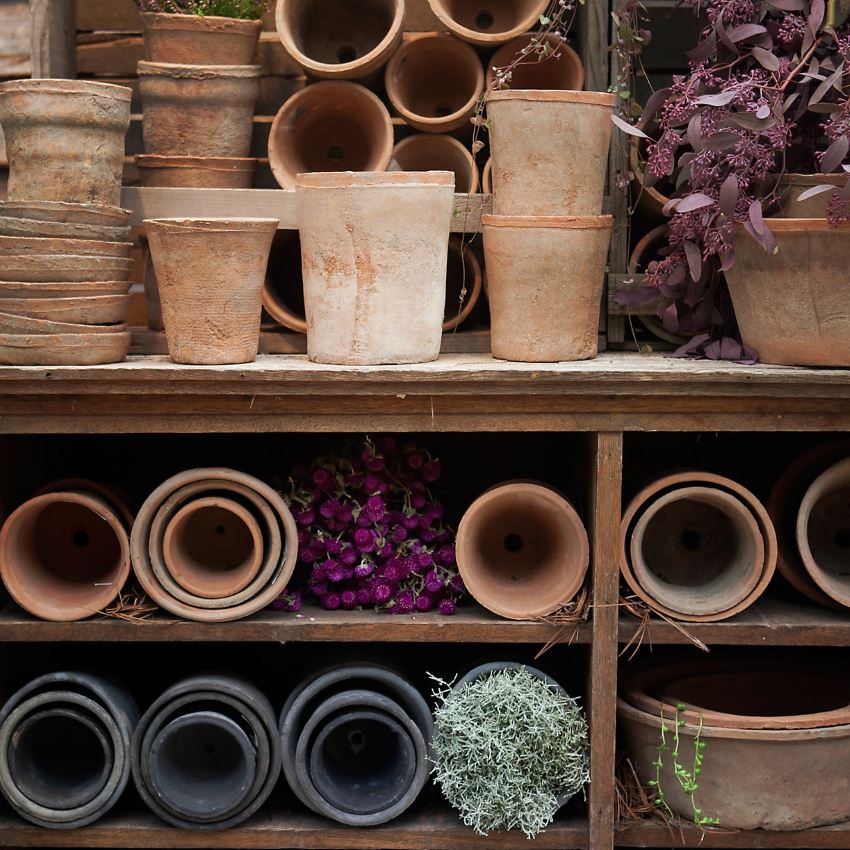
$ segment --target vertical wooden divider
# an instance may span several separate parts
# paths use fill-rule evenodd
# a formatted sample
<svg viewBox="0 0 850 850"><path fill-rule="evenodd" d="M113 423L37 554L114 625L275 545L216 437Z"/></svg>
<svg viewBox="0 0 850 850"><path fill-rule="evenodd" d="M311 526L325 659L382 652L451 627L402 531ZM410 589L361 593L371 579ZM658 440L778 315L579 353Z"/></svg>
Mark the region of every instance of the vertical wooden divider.
<svg viewBox="0 0 850 850"><path fill-rule="evenodd" d="M589 799L589 850L612 850L614 841L615 803L614 778L616 747L617 636L619 585L619 528L621 512L623 433L603 432L591 435L590 462L590 512L592 551L592 642L591 646L589 695L591 752L591 779Z"/></svg>
<svg viewBox="0 0 850 850"><path fill-rule="evenodd" d="M76 77L76 41L75 4L74 0L30 0L31 44L32 78L49 78L72 79Z"/></svg>

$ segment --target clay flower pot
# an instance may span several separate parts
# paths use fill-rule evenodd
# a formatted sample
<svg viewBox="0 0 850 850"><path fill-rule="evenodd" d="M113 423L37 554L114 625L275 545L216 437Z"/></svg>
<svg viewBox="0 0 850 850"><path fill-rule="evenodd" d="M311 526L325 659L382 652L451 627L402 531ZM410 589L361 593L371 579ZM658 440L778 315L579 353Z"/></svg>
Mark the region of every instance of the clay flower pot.
<svg viewBox="0 0 850 850"><path fill-rule="evenodd" d="M12 334L0 333L0 363L7 365L26 366L81 365L98 365L121 362L127 358L131 339L130 332L103 334Z"/></svg>
<svg viewBox="0 0 850 850"><path fill-rule="evenodd" d="M11 200L0 201L0 214L8 217L30 219L48 223L78 224L99 227L128 227L132 212L116 206L90 203L74 203L59 201L41 201L35 200L15 201Z"/></svg>
<svg viewBox="0 0 850 850"><path fill-rule="evenodd" d="M188 65L248 65L253 61L262 27L262 21L192 14L175 14L148 12L140 14L144 37L146 59L150 61Z"/></svg>
<svg viewBox="0 0 850 850"><path fill-rule="evenodd" d="M447 252L454 197L454 174L443 172L377 174L301 174L297 184L297 214L301 239L309 358L314 362L350 365L420 363L435 360L439 355L446 297Z"/></svg>
<svg viewBox="0 0 850 850"><path fill-rule="evenodd" d="M333 81L308 86L289 98L276 115L269 136L269 162L276 180L284 188L294 188L298 174L309 172L352 171L385 171L391 160L393 144L393 130L390 115L380 99L367 89L354 83Z"/></svg>
<svg viewBox="0 0 850 850"><path fill-rule="evenodd" d="M57 254L34 255L30 253L20 255L5 255L0 266L0 281L17 282L77 282L129 280L131 269L131 260L126 258L110 257L93 255Z"/></svg>
<svg viewBox="0 0 850 850"><path fill-rule="evenodd" d="M151 155L136 155L136 162L142 185L148 187L241 188L252 188L257 159L251 158L201 157Z"/></svg>
<svg viewBox="0 0 850 850"><path fill-rule="evenodd" d="M117 258L129 258L133 247L130 241L112 242L71 238L34 238L23 236L0 236L0 257L29 254L35 256L65 254L79 256L97 256Z"/></svg>
<svg viewBox="0 0 850 850"><path fill-rule="evenodd" d="M492 157L489 157L482 170L481 179L482 192L485 194L492 194L492 180L493 162Z"/></svg>
<svg viewBox="0 0 850 850"><path fill-rule="evenodd" d="M129 574L130 562L128 530L116 507L100 495L84 489L45 493L28 500L7 518L0 532L0 572L8 592L22 608L43 619L58 621L80 620L102 611L117 597Z"/></svg>
<svg viewBox="0 0 850 850"><path fill-rule="evenodd" d="M840 190L845 184L847 179L846 173L814 174L807 174L787 173L781 178L778 189L782 199L778 216L783 218L798 219L826 218L828 204L835 192L823 192L800 202L799 197L803 192L813 187L827 184L835 186L835 191Z"/></svg>
<svg viewBox="0 0 850 850"><path fill-rule="evenodd" d="M60 299L82 297L128 295L131 283L124 281L105 282L91 281L82 282L0 282L0 297L8 299Z"/></svg>
<svg viewBox="0 0 850 850"><path fill-rule="evenodd" d="M143 108L143 133L146 154L246 158L250 151L254 105L259 95L260 65L207 65L175 64L142 61L137 64Z"/></svg>
<svg viewBox="0 0 850 850"><path fill-rule="evenodd" d="M485 263L488 273L488 293L491 317L491 344L493 356L505 360L532 362L571 361L596 358L598 348L598 327L605 268L613 221L611 216L574 217L512 216L484 215L483 220Z"/></svg>
<svg viewBox="0 0 850 850"><path fill-rule="evenodd" d="M10 314L56 322L73 323L88 325L125 323L130 303L130 295L100 295L63 298L49 297L21 298L5 297L0 294L0 313Z"/></svg>
<svg viewBox="0 0 850 850"><path fill-rule="evenodd" d="M544 39L552 51L541 61L536 53L531 52L510 70L510 79L504 80L504 87L511 90L571 90L578 91L584 89L585 73L580 56L561 38L553 34L547 34ZM537 34L526 34L510 41L498 49L489 60L487 74L487 89L493 91L497 78L497 69L505 70L522 56L522 51L534 44L539 44L541 36Z"/></svg>
<svg viewBox="0 0 850 850"><path fill-rule="evenodd" d="M628 142L629 148L629 169L633 177L631 188L632 197L637 209L645 216L650 219L657 219L665 217L663 211L670 198L659 189L658 185L650 185L645 171L646 152L645 147L650 141L631 135ZM638 128L649 134L649 122L638 122Z"/></svg>
<svg viewBox="0 0 850 850"><path fill-rule="evenodd" d="M480 58L472 48L446 35L428 34L405 42L393 56L386 68L385 81L387 94L394 107L411 126L423 132L446 133L468 127L485 84L484 73Z"/></svg>
<svg viewBox="0 0 850 850"><path fill-rule="evenodd" d="M549 0L517 0L513 2L466 0L429 0L429 4L436 17L457 37L477 45L486 47L503 43L521 35L538 24L540 16L545 13L549 5Z"/></svg>
<svg viewBox="0 0 850 850"><path fill-rule="evenodd" d="M392 153L392 164L389 170L412 171L450 171L454 173L456 191L463 193L474 193L478 191L479 181L478 169L473 154L459 141L450 135L419 133L408 136L395 146Z"/></svg>
<svg viewBox="0 0 850 850"><path fill-rule="evenodd" d="M0 313L0 333L13 334L79 334L106 335L121 334L127 331L127 326L122 324L108 325L88 325L66 322L45 320L21 315Z"/></svg>
<svg viewBox="0 0 850 850"><path fill-rule="evenodd" d="M850 263L850 222L832 228L825 219L771 219L768 224L777 241L778 251L770 255L742 229L737 232L734 244L736 259L733 267L725 273L743 342L757 352L761 362L770 364L845 367L850 365L850 279L845 273Z"/></svg>
<svg viewBox="0 0 850 850"><path fill-rule="evenodd" d="M192 364L227 364L253 362L258 352L262 289L272 238L279 224L275 219L162 219L145 221L151 253L156 275L170 357L174 362Z"/></svg>
<svg viewBox="0 0 850 850"><path fill-rule="evenodd" d="M42 221L28 218L5 216L0 215L0 234L7 236L20 236L54 238L69 238L83 240L95 240L113 242L121 242L130 240L130 227L116 227L59 222Z"/></svg>
<svg viewBox="0 0 850 850"><path fill-rule="evenodd" d="M490 142L493 160L494 214L536 216L597 216L601 213L615 98L613 94L593 92L501 90L490 93L487 98L487 115L490 122ZM568 146L559 142L566 138L572 139Z"/></svg>
<svg viewBox="0 0 850 850"><path fill-rule="evenodd" d="M479 262L469 245L464 245L462 236L451 236L449 243L446 294L445 319L443 323L443 332L452 331L467 319L479 301L482 289L482 270Z"/></svg>
<svg viewBox="0 0 850 850"><path fill-rule="evenodd" d="M501 616L516 620L531 619L551 614L572 600L582 585L589 563L589 542L583 523L570 503L553 489L543 485L525 482L502 484L486 492L467 509L458 528L456 544L458 569L468 590L481 605Z"/></svg>
<svg viewBox="0 0 850 850"><path fill-rule="evenodd" d="M401 41L404 28L405 0L379 0L366 4L351 0L277 0L275 19L277 32L288 55L313 77L342 80L364 78L379 70L396 50Z"/></svg>
<svg viewBox="0 0 850 850"><path fill-rule="evenodd" d="M306 334L307 326L304 302L303 282L300 239L297 231L278 231L272 245L262 298L264 309L275 321L287 328L301 334Z"/></svg>
<svg viewBox="0 0 850 850"><path fill-rule="evenodd" d="M80 80L35 79L0 83L0 124L3 128L9 165L8 198L12 201L55 201L103 204L117 206L120 200L125 135L129 126L131 90L125 87Z"/></svg>

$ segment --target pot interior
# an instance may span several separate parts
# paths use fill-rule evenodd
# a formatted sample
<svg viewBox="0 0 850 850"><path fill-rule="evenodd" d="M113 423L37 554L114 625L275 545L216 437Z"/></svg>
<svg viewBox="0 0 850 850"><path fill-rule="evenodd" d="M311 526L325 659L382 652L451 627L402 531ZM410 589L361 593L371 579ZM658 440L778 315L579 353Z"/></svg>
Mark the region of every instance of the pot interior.
<svg viewBox="0 0 850 850"><path fill-rule="evenodd" d="M448 15L456 22L467 29L485 34L496 34L512 30L523 23L539 4L536 0L474 0L445 0L442 4Z"/></svg>
<svg viewBox="0 0 850 850"><path fill-rule="evenodd" d="M814 560L818 567L828 574L832 584L839 585L845 594L850 595L850 483L825 492L812 508L807 529L808 542Z"/></svg>

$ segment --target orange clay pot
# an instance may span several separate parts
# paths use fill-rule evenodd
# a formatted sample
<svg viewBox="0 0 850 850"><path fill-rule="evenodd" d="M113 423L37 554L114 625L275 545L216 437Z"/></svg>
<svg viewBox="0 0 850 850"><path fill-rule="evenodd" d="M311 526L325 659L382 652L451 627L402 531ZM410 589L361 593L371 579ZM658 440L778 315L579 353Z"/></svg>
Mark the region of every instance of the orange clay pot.
<svg viewBox="0 0 850 850"><path fill-rule="evenodd" d="M449 240L448 262L446 288L445 320L443 326L443 333L453 330L467 319L479 301L482 289L482 269L477 257L468 245L464 245L462 236L454 235Z"/></svg>
<svg viewBox="0 0 850 850"><path fill-rule="evenodd" d="M505 71L512 63L517 62L510 70L510 78L504 81L503 87L510 90L583 90L585 81L585 72L580 56L561 38L553 34L546 35L545 40L550 48L549 56L539 61L537 53L529 52L522 59L522 51L534 43L540 43L540 34L528 34L514 39L499 48L489 60L487 74L487 90L494 90L497 78L497 69Z"/></svg>
<svg viewBox="0 0 850 850"><path fill-rule="evenodd" d="M248 65L253 61L262 27L262 21L192 14L177 14L149 12L140 14L143 29L146 57L149 61L190 65Z"/></svg>
<svg viewBox="0 0 850 850"><path fill-rule="evenodd" d="M306 334L307 326L304 302L303 281L300 238L297 231L278 231L273 241L262 296L263 307L270 316L281 325L298 333Z"/></svg>
<svg viewBox="0 0 850 850"><path fill-rule="evenodd" d="M478 191L479 183L479 174L475 160L466 146L452 136L440 134L416 133L405 138L394 147L390 171L452 171L455 176L455 190L459 193L474 193Z"/></svg>
<svg viewBox="0 0 850 850"><path fill-rule="evenodd" d="M253 158L200 157L152 155L136 155L136 162L142 185L146 187L236 188L252 188L257 161Z"/></svg>
<svg viewBox="0 0 850 850"><path fill-rule="evenodd" d="M549 6L549 0L473 0L429 0L430 8L436 16L455 36L482 47L497 45L508 41L535 27Z"/></svg>

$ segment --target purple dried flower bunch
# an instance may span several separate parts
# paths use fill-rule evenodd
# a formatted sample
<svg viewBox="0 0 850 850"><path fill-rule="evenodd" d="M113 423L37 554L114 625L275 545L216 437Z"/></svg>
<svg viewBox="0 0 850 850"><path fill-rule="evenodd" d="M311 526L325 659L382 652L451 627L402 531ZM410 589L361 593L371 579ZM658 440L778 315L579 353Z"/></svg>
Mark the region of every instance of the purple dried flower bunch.
<svg viewBox="0 0 850 850"><path fill-rule="evenodd" d="M390 436L353 443L342 451L317 460L308 468L295 468L290 479L287 500L299 530L299 562L302 585L296 594L289 590L274 606L290 611L300 609L301 595L314 598L327 610L373 608L393 613L438 612L450 616L465 591L456 567L453 531L444 524L444 506L432 496L431 488L441 476L441 462L411 443L401 445Z"/></svg>

